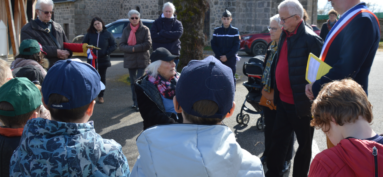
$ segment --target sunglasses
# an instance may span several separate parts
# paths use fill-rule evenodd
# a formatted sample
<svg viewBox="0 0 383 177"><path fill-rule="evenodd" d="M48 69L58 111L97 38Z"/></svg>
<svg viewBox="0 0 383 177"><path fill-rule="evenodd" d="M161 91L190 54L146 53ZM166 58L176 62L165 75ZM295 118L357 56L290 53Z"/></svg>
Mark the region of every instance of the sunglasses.
<svg viewBox="0 0 383 177"><path fill-rule="evenodd" d="M132 20L136 19L136 20L140 18L136 17L131 17Z"/></svg>
<svg viewBox="0 0 383 177"><path fill-rule="evenodd" d="M46 15L50 14L48 13L52 14L55 12L51 11L44 11L40 9L38 10L42 12Z"/></svg>

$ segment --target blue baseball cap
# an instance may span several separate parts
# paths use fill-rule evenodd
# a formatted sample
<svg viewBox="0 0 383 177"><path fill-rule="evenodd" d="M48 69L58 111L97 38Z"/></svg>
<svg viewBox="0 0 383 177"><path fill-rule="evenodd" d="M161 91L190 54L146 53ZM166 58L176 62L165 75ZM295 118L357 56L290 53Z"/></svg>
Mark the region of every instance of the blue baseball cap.
<svg viewBox="0 0 383 177"><path fill-rule="evenodd" d="M213 56L210 56L202 60L191 60L187 66L183 68L181 75L177 83L176 88L176 98L179 104L182 108L184 112L196 116L204 118L224 118L230 111L233 105L235 89L234 86L234 80L231 69ZM218 106L218 111L213 115L209 116L205 116L201 115L193 110L193 104L201 100L210 100L215 102Z"/></svg>
<svg viewBox="0 0 383 177"><path fill-rule="evenodd" d="M90 65L86 63L69 59L65 60L60 60L55 63L49 70L45 78L42 87L43 98L48 107L59 109L72 109L81 107L86 105L90 103L97 97L101 90L105 90L105 85L101 81L100 75L98 74L97 70ZM49 101L50 94L58 94L66 97L70 101L65 103L48 105Z"/></svg>

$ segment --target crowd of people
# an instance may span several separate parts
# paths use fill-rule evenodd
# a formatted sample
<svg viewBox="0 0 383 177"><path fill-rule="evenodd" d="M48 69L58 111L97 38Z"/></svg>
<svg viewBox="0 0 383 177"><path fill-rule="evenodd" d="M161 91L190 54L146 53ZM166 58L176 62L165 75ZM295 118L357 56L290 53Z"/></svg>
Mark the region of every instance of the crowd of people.
<svg viewBox="0 0 383 177"><path fill-rule="evenodd" d="M368 99L368 78L380 38L379 20L360 0L331 1L334 9L329 12L330 20L322 26L323 36L317 36L304 20L305 12L300 2L296 0L283 0L278 7L278 13L270 18L269 30L271 39L265 58L262 79L262 95L269 105L263 107L265 122L265 150L261 158L251 154L239 145L233 132L222 121L234 113L235 105L235 71L240 38L239 30L231 25L232 13L226 9L222 15L222 26L215 29L211 43L215 56L209 56L201 60L192 60L178 73L176 68L180 55L180 38L183 32L182 23L176 19L174 5L168 1L163 7L163 13L154 23L151 29L142 24L139 11L131 10L128 14L130 24L124 29L119 47L124 53L124 67L129 69L133 103L132 107L141 113L144 131L136 139L139 155L133 169L129 169L128 162L119 143L101 137L95 130L91 118L97 101L104 104L106 69L111 66L109 54L116 49L117 45L112 35L106 30L104 22L98 17L93 18L83 41L102 49L94 51L99 60L96 66L71 58L72 52L62 46L67 39L60 25L51 20L54 6L52 0L38 0L36 6L38 17L22 27L20 52L11 65L0 59L0 176L214 176L255 176L280 177L289 169L293 155L294 135L299 146L295 154L293 177L346 176L382 176L383 160L383 138L369 126L373 119L372 106ZM311 52L332 67L329 72L310 85L305 78L308 57ZM320 129L326 134L328 148L311 159L311 151L314 128ZM263 167L264 163L267 167L266 174ZM342 17L337 19L338 12Z"/></svg>

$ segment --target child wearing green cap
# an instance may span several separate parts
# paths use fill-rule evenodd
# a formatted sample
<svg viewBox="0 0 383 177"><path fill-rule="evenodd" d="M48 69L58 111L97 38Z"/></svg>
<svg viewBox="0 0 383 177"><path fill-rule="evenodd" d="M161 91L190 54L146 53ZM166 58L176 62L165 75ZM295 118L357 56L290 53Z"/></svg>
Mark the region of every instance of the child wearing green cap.
<svg viewBox="0 0 383 177"><path fill-rule="evenodd" d="M21 42L19 49L20 54L16 56L14 61L13 61L11 65L11 69L13 70L17 68L22 67L29 65L32 65L39 68L43 76L44 77L45 77L47 73L45 68L48 68L49 64L48 60L44 59L44 58L46 54L42 47L36 40L32 39L26 39Z"/></svg>
<svg viewBox="0 0 383 177"><path fill-rule="evenodd" d="M38 88L30 81L26 78L15 78L10 80L2 86L0 88L0 119L5 125L0 127L0 176L9 176L9 164L13 151L18 147L24 127L28 120L34 118L39 117L40 106L42 97Z"/></svg>

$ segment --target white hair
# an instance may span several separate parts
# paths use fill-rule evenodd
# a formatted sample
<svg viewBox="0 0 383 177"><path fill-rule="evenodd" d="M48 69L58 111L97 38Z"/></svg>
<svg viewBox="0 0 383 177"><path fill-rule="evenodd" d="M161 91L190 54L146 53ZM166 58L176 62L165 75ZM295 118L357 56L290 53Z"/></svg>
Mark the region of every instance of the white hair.
<svg viewBox="0 0 383 177"><path fill-rule="evenodd" d="M37 0L37 2L35 6L36 11L37 10L41 9L41 4L51 5L53 10L54 6L54 4L52 0Z"/></svg>
<svg viewBox="0 0 383 177"><path fill-rule="evenodd" d="M13 78L11 69L10 68L10 67L7 62L2 59L0 59L0 87L4 84L11 78Z"/></svg>
<svg viewBox="0 0 383 177"><path fill-rule="evenodd" d="M284 26L280 24L281 18L280 20L279 14L277 14L273 16L270 18L270 24L272 21L276 21L278 24L280 28L281 28Z"/></svg>
<svg viewBox="0 0 383 177"><path fill-rule="evenodd" d="M172 10L174 14L176 10L174 4L170 2L166 2L163 6L163 10L162 8L163 12L164 10L168 5Z"/></svg>
<svg viewBox="0 0 383 177"><path fill-rule="evenodd" d="M148 65L145 70L146 73L149 74L155 78L156 78L158 74L158 70L162 63L162 60L158 60Z"/></svg>
<svg viewBox="0 0 383 177"><path fill-rule="evenodd" d="M302 19L304 15L304 12L302 4L297 0L285 0L279 4L278 9L279 10L284 7L286 7L288 10L290 15L297 15L301 17Z"/></svg>
<svg viewBox="0 0 383 177"><path fill-rule="evenodd" d="M132 9L134 10L130 10L128 13L128 18L132 17L130 16L136 14L140 19L140 13L136 10Z"/></svg>

